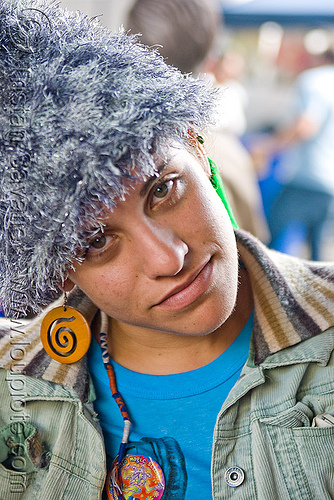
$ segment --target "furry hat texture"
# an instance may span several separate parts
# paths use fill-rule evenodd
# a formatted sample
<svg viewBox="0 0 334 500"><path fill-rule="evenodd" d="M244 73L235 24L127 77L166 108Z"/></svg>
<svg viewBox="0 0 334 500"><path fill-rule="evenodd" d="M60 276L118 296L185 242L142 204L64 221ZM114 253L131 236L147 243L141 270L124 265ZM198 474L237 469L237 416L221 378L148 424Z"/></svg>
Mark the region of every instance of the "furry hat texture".
<svg viewBox="0 0 334 500"><path fill-rule="evenodd" d="M37 312L52 299L78 251L87 245L87 228L96 226L102 203L112 209L116 200L125 196L123 180L137 175L146 176L154 171L152 150L168 140L180 139L191 126L202 130L210 123L215 104L215 91L202 82L169 67L155 51L140 44L135 37L124 32L110 33L97 21L62 9L55 3L42 0L0 0L0 220L0 300L7 316L20 317L29 309Z"/></svg>

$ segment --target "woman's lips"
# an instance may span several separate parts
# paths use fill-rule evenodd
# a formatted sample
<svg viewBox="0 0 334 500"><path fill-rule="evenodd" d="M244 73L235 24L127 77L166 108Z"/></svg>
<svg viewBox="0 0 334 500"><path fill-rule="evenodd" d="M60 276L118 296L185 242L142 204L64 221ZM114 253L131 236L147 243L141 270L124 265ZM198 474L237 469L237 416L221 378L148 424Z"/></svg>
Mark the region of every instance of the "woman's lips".
<svg viewBox="0 0 334 500"><path fill-rule="evenodd" d="M187 307L197 300L208 288L211 282L213 264L211 260L206 263L195 276L195 277L177 287L168 294L157 304L154 307L168 311L176 311Z"/></svg>

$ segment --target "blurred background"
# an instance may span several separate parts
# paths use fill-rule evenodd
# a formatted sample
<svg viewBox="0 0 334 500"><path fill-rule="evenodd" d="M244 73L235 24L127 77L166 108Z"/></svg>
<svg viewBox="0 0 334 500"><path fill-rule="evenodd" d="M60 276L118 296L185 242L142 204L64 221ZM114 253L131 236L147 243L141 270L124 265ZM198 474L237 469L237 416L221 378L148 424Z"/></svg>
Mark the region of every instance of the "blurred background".
<svg viewBox="0 0 334 500"><path fill-rule="evenodd" d="M244 78L243 82L247 89L249 100L247 111L248 130L255 131L274 126L281 120L288 101L294 79L302 70L308 67L313 55L325 50L328 40L328 34L334 34L334 0L223 0L215 2L220 12L223 29L217 42L216 51L222 51L228 49L240 51L246 62ZM101 22L112 30L117 30L119 26L126 25L127 15L136 0L61 0L61 4L71 10L80 10L90 17L100 16ZM159 0L162 4L165 0Z"/></svg>
<svg viewBox="0 0 334 500"><path fill-rule="evenodd" d="M320 221L305 222L305 227L291 226L285 241L277 244L271 239L275 224L272 208L283 187L288 183L290 163L286 159L286 153L295 148L314 145L317 140L314 135L301 134L281 140L280 132L291 125L296 117L296 90L299 78L305 70L329 64L334 71L334 60L328 63L320 59L330 47L334 47L334 0L207 0L200 2L202 8L215 10L216 20L214 37L198 65L184 69L179 62L174 63L169 42L159 38L168 27L168 23L176 25L184 13L176 9L182 4L191 11L198 0L61 0L61 4L71 10L80 10L90 17L99 16L102 23L112 30L117 30L121 25L135 33L142 32L144 43L161 45L161 52L168 62L179 66L182 71L198 74L226 90L225 102L222 106L222 123L219 131L213 130L207 139L207 145L213 158L219 165L240 226L250 231L272 247L300 257L334 261L334 151L326 151L327 159L333 166L333 179L325 189L327 199L323 198L322 188L311 176L306 182L306 188L312 190L315 185L318 198L308 210L313 213L323 204L321 228L307 227ZM202 15L196 12L193 31L201 32ZM314 249L309 237L311 232L315 233L312 240L321 241L321 248ZM310 199L304 195L297 203L302 206ZM186 43L186 36L177 49L183 50ZM327 142L334 130L334 117L331 131L327 132ZM334 115L334 100L327 105ZM172 9L171 20L167 19Z"/></svg>

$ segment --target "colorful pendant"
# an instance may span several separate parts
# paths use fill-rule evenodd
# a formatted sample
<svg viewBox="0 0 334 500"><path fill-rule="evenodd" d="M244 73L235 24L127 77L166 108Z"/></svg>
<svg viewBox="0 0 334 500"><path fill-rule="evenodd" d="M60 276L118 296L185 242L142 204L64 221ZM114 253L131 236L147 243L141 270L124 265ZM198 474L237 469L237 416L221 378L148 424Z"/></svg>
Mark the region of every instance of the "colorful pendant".
<svg viewBox="0 0 334 500"><path fill-rule="evenodd" d="M130 454L125 456L121 462L120 466L118 466L118 457L116 457L107 478L106 485L108 500L126 500L131 499L160 500L165 490L165 480L163 472L159 464L150 457L142 455L132 455Z"/></svg>

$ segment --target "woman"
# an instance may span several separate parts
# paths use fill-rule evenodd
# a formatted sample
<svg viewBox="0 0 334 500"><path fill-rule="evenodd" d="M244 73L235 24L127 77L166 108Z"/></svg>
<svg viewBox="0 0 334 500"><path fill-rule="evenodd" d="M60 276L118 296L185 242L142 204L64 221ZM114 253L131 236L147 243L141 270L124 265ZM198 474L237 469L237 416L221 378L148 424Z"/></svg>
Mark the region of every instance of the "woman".
<svg viewBox="0 0 334 500"><path fill-rule="evenodd" d="M333 380L333 266L308 263L270 252L247 233L237 230L213 163L206 158L200 131L208 125L215 107L215 93L210 88L166 65L155 52L144 47L122 32L111 35L94 22L47 4L24 1L15 4L4 2L1 14L2 135L1 210L1 299L7 316L13 318L1 328L0 496L9 500L34 498L37 494L46 499L150 498L161 499L222 498L330 498L333 488L329 465L332 459L333 428L320 429L316 426L330 422L334 413ZM22 315L40 313L26 324Z"/></svg>

